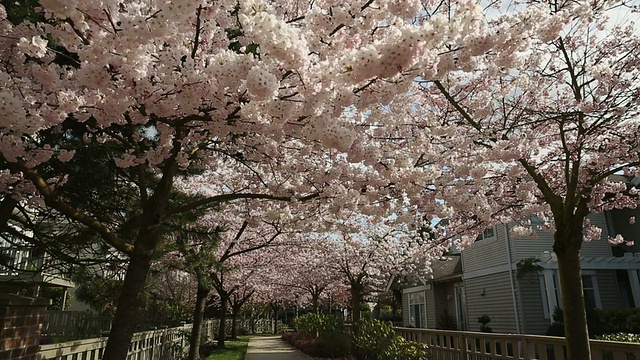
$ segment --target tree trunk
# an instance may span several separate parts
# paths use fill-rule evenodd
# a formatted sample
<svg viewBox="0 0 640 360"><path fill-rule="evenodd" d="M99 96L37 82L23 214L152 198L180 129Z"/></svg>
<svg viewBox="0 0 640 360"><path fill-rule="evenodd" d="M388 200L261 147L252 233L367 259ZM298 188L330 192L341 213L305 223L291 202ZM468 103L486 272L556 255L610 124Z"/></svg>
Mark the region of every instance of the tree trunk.
<svg viewBox="0 0 640 360"><path fill-rule="evenodd" d="M350 291L351 293L352 316L352 322L354 325L360 320L361 306L361 296L362 298L360 287L355 286L357 287L352 286Z"/></svg>
<svg viewBox="0 0 640 360"><path fill-rule="evenodd" d="M141 305L143 301L143 291L149 271L152 257L152 251L141 251L142 246L136 245L136 251L131 256L118 302L111 329L103 357L104 360L126 360L129 347L138 319Z"/></svg>
<svg viewBox="0 0 640 360"><path fill-rule="evenodd" d="M312 301L313 311L315 314L319 314L319 298L320 294L318 294L314 293L313 295L312 293Z"/></svg>
<svg viewBox="0 0 640 360"><path fill-rule="evenodd" d="M231 338L233 339L237 339L237 320L238 312L240 311L235 311L235 309L232 309L232 319Z"/></svg>
<svg viewBox="0 0 640 360"><path fill-rule="evenodd" d="M276 303L271 303L271 308L273 309L274 313L274 325L273 330L274 328L274 334L278 334L278 319L279 305Z"/></svg>
<svg viewBox="0 0 640 360"><path fill-rule="evenodd" d="M558 273L560 280L560 284L562 295L562 305L565 334L567 345L567 360L591 360L586 313L585 308L579 251L582 239L582 232L577 234L580 238L577 244L578 238L571 241L567 241L561 246L554 244L554 252L556 253L558 261Z"/></svg>
<svg viewBox="0 0 640 360"><path fill-rule="evenodd" d="M17 205L17 201L12 198L10 194L4 194L3 198L0 202L0 231L5 231L5 228L14 210Z"/></svg>
<svg viewBox="0 0 640 360"><path fill-rule="evenodd" d="M350 352L358 359L362 358L358 347L356 343L356 339L359 335L360 331L359 326L361 307L361 300L362 294L361 287L357 284L352 283L350 289L351 299L352 315L352 319L351 330L353 334L350 344Z"/></svg>
<svg viewBox="0 0 640 360"><path fill-rule="evenodd" d="M393 295L392 310L392 315L394 319L395 319L398 314L399 305L399 303L401 307L402 301L402 293L401 291L397 289L393 289L392 291Z"/></svg>
<svg viewBox="0 0 640 360"><path fill-rule="evenodd" d="M221 304L220 323L219 328L218 335L217 348L225 348L226 332L226 321L227 305L229 297L228 294L219 291L219 293Z"/></svg>
<svg viewBox="0 0 640 360"><path fill-rule="evenodd" d="M193 319L193 325L190 337L190 345L188 357L189 360L197 360L200 358L199 353L202 336L202 326L205 307L210 289L200 284L199 283L198 287Z"/></svg>

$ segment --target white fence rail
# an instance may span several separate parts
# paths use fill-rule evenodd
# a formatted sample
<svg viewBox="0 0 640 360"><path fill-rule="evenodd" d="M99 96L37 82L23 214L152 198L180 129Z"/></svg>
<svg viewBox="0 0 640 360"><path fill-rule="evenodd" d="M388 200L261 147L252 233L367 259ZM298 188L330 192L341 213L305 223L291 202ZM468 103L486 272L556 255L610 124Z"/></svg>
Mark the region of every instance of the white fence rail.
<svg viewBox="0 0 640 360"><path fill-rule="evenodd" d="M188 338L193 325L189 324L179 327L134 333L129 349L127 360L171 360L180 358L181 353L188 351ZM101 360L107 340L106 336L98 338L85 339L56 344L40 345L40 352L36 355L36 360ZM249 319L238 321L237 326L253 333L268 333L273 331L273 320L265 319ZM219 320L206 320L203 324L202 334L204 342L213 341L218 330ZM225 326L230 327L232 322L227 321Z"/></svg>
<svg viewBox="0 0 640 360"><path fill-rule="evenodd" d="M191 325L186 325L180 327L142 332L135 333L129 348L127 360L170 360L179 358L182 352L188 350L188 337L192 327ZM107 342L107 337L79 340L57 344L42 345L39 352L36 357L37 360L74 360L78 359L89 360L97 360L101 359ZM205 324L204 330L209 333L210 321Z"/></svg>
<svg viewBox="0 0 640 360"><path fill-rule="evenodd" d="M566 360L566 339L562 337L471 332L407 328L398 327L394 329L397 335L401 336L408 340L428 344L434 360L490 360L507 359L530 360ZM640 360L640 344L597 340L590 340L592 360Z"/></svg>

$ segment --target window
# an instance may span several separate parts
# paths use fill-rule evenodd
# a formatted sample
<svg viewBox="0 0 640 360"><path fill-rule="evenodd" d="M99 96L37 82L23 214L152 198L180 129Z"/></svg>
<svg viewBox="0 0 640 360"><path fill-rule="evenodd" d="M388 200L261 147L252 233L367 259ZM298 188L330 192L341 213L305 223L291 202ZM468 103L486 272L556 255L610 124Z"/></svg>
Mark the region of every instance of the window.
<svg viewBox="0 0 640 360"><path fill-rule="evenodd" d="M557 270L544 270L545 274L540 276L540 287L542 292L543 308L545 318L551 319L556 307L562 308L562 295ZM595 271L584 270L582 276L584 300L586 308L602 308L596 275Z"/></svg>
<svg viewBox="0 0 640 360"><path fill-rule="evenodd" d="M484 230L482 234L479 235L476 239L476 241L480 241L488 239L495 238L495 232L493 227L492 227Z"/></svg>
<svg viewBox="0 0 640 360"><path fill-rule="evenodd" d="M427 328L426 317L426 302L424 290L423 292L409 293L409 326L417 328Z"/></svg>
<svg viewBox="0 0 640 360"><path fill-rule="evenodd" d="M597 294L597 281L595 277L596 276L592 276L582 275L583 286L583 290L585 302L586 309L600 308L601 307L600 303L599 294Z"/></svg>

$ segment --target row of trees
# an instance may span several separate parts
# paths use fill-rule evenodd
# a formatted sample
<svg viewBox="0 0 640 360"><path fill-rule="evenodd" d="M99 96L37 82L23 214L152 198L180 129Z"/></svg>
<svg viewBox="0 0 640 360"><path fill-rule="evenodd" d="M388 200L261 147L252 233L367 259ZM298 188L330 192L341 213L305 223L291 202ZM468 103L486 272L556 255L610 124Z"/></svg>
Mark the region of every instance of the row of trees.
<svg viewBox="0 0 640 360"><path fill-rule="evenodd" d="M589 1L480 4L474 1L370 1L340 5L332 1L191 1L41 0L20 2L3 1L0 10L0 185L2 192L0 227L5 231L26 226L15 210L46 208L69 223L83 243L71 261L99 252L127 268L104 359L124 359L144 297L145 283L155 260L180 253L183 268L197 276L199 300L212 287L227 298L240 294L225 287L229 279L221 271L228 267L252 268L238 259L249 249L278 241L288 247L308 240L336 250L325 258L346 274L353 299L364 285L359 271L371 267L383 274L398 270L379 265L421 263L424 256L438 256L451 243L466 247L488 226L537 215L555 235L554 250L558 256L569 356L574 359L590 358L578 254L583 241L599 237L585 218L589 212L638 205L637 190L609 180L611 174L638 175L640 126L638 117L639 85L638 35L631 20L636 9L626 3ZM373 261L353 266L340 260L346 255ZM367 244L366 250L350 249L352 242ZM446 230L431 225L446 217ZM49 242L54 247L65 242L57 238ZM519 232L526 234L529 224L523 223Z"/></svg>

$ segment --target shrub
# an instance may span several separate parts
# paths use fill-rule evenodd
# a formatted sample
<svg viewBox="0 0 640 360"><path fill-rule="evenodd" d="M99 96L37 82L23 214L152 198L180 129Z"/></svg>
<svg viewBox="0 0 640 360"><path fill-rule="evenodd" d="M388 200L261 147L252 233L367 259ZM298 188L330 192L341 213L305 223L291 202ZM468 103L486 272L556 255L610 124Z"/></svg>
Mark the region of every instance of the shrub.
<svg viewBox="0 0 640 360"><path fill-rule="evenodd" d="M390 346L394 338L395 334L391 323L375 320L363 319L354 324L351 334L354 344L356 354L359 359L370 360L377 359L379 354L383 354L386 349Z"/></svg>
<svg viewBox="0 0 640 360"><path fill-rule="evenodd" d="M302 351L307 354L316 357L341 357L349 354L349 337L345 335L346 331L342 319L332 316L326 316L311 313L296 318L293 323L297 332L283 335L283 339Z"/></svg>
<svg viewBox="0 0 640 360"><path fill-rule="evenodd" d="M330 316L321 315L312 313L297 317L293 322L295 328L298 332L320 338L321 334L327 333L344 332L344 324L341 318Z"/></svg>
<svg viewBox="0 0 640 360"><path fill-rule="evenodd" d="M587 309L587 321L589 330L589 334L591 338L606 334L629 333L640 333L640 308L611 308L609 309ZM547 330L546 335L557 336L564 336L564 332L563 313L561 309L556 308L553 315L554 322Z"/></svg>
<svg viewBox="0 0 640 360"><path fill-rule="evenodd" d="M419 343L407 341L400 336L396 336L391 323L377 320L361 320L354 327L352 334L356 355L358 359L367 360L422 360L431 359L429 354L427 345Z"/></svg>
<svg viewBox="0 0 640 360"><path fill-rule="evenodd" d="M399 336L395 336L390 346L377 358L380 360L427 360L432 358L428 352L428 346L425 344L409 341Z"/></svg>
<svg viewBox="0 0 640 360"><path fill-rule="evenodd" d="M600 340L614 341L625 342L640 343L640 334L626 333L617 333L613 334L610 334L597 336L597 339Z"/></svg>
<svg viewBox="0 0 640 360"><path fill-rule="evenodd" d="M493 332L492 328L488 326L488 322L489 324L491 322L491 318L488 315L484 314L478 318L478 322L482 325L480 325L480 331L482 332L491 333Z"/></svg>
<svg viewBox="0 0 640 360"><path fill-rule="evenodd" d="M610 309L597 309L596 312L598 313L604 328L603 333L640 333L640 308L612 308Z"/></svg>

